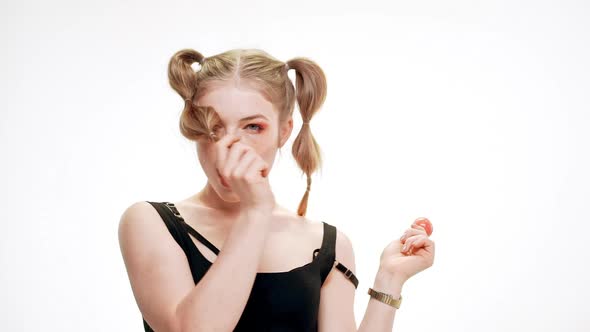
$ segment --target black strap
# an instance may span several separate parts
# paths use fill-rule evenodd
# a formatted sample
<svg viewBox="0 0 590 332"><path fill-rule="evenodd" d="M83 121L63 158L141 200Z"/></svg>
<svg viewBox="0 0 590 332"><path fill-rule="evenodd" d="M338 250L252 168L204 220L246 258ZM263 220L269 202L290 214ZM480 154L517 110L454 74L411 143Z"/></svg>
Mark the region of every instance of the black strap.
<svg viewBox="0 0 590 332"><path fill-rule="evenodd" d="M345 267L342 263L338 262L336 266L337 269L344 273L347 278L354 284L355 288L355 290L358 286L359 281L358 280L356 276L354 275L352 271Z"/></svg>
<svg viewBox="0 0 590 332"><path fill-rule="evenodd" d="M182 234L182 229L178 226L179 224L174 222L174 216L186 230L218 256L220 250L186 222L172 202L155 202L147 201L152 204L161 216L170 232L183 249L189 258L191 254L187 251L190 246L184 241L191 241L186 234ZM335 248L337 231L336 227L323 221L323 228L324 228L321 248L318 248L313 251L313 260L319 253L321 282L323 283L334 266L340 271L353 283L356 290L359 282L356 276L346 266L341 263L336 261L335 256Z"/></svg>
<svg viewBox="0 0 590 332"><path fill-rule="evenodd" d="M184 233L183 235L183 230L180 226L176 220L175 216L170 213L170 212L162 202L146 201L154 207L164 222L170 233L174 239L184 251L189 261L191 257L190 249L190 245L188 241L192 241Z"/></svg>
<svg viewBox="0 0 590 332"><path fill-rule="evenodd" d="M336 229L333 225L323 222L323 237L321 247L319 251L321 284L323 284L328 275L332 268L335 260L335 251Z"/></svg>
<svg viewBox="0 0 590 332"><path fill-rule="evenodd" d="M163 202L166 207L178 218L187 231L201 242L217 255L219 256L220 250L216 247L209 241L197 231L186 222L177 209L173 203L167 202Z"/></svg>
<svg viewBox="0 0 590 332"><path fill-rule="evenodd" d="M335 257L335 251L337 231L336 227L325 222L324 222L324 234L322 244L322 248L318 251L323 254L321 268L320 267L322 284L333 267L335 262L337 263L336 268L343 273L344 273L345 277L351 281L355 287L355 290L358 286L358 280L351 270L341 263L336 261Z"/></svg>

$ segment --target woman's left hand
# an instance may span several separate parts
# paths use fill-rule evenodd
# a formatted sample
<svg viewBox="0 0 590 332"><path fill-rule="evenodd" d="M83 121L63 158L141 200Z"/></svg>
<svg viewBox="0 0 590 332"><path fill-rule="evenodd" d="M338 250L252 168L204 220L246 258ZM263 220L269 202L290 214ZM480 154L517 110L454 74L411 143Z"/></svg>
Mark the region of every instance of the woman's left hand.
<svg viewBox="0 0 590 332"><path fill-rule="evenodd" d="M424 224L424 218L418 218L404 233L402 237L391 242L384 250L380 258L380 270L399 280L406 281L411 277L419 272L433 265L435 248L434 242L430 239L426 229L420 224ZM432 228L428 231L431 232Z"/></svg>

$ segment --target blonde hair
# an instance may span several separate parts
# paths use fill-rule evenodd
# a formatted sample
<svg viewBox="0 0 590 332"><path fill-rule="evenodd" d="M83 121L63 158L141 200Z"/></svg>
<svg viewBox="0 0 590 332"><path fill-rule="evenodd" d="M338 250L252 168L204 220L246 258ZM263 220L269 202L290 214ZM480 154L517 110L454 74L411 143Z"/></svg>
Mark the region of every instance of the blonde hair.
<svg viewBox="0 0 590 332"><path fill-rule="evenodd" d="M279 113L279 127L293 113L295 101L297 101L303 122L308 123L325 101L327 90L326 78L321 68L313 61L304 57L297 57L285 62L280 61L263 51L256 49L234 49L206 58L200 52L190 49L182 49L174 54L168 64L168 74L170 85L186 102L180 118L179 128L183 136L194 142L211 128L203 128L199 121L205 119L208 127L213 125L210 113L205 117L200 111L204 109L196 104L199 98L207 93L208 89L216 83L235 80L252 86L266 99L275 106ZM312 133L309 125L304 124L293 142L292 154L302 172L307 175L307 189L298 206L297 215L305 216L311 183L311 174L322 167L321 150ZM287 73L291 69L295 70L295 89ZM201 68L196 72L191 65L197 61Z"/></svg>

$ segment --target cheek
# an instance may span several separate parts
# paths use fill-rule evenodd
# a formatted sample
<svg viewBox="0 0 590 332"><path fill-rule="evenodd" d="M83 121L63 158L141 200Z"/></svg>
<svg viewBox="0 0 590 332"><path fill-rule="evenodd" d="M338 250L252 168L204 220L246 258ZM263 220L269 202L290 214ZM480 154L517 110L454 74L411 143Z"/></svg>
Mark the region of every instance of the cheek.
<svg viewBox="0 0 590 332"><path fill-rule="evenodd" d="M264 150L277 146L278 134L275 127L270 126L266 126L264 130L258 133L246 133L242 135L241 141L259 150Z"/></svg>
<svg viewBox="0 0 590 332"><path fill-rule="evenodd" d="M244 141L254 149L265 161L270 162L273 160L277 150L278 150L277 133L272 131L272 129L268 127L266 131L258 135L247 137Z"/></svg>
<svg viewBox="0 0 590 332"><path fill-rule="evenodd" d="M216 152L213 144L202 144L200 143L197 147L197 153L199 161L203 169L207 173L211 173L209 170L213 169L214 171L216 156Z"/></svg>
<svg viewBox="0 0 590 332"><path fill-rule="evenodd" d="M278 149L274 141L266 141L264 145L257 148L256 149L257 153L267 162L272 163L273 160L277 150Z"/></svg>

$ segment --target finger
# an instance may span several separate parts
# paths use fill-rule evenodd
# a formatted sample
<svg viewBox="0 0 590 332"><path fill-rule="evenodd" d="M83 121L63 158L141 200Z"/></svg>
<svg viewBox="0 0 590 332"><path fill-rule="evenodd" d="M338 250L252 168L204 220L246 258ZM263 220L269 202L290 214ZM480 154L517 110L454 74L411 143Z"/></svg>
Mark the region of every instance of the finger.
<svg viewBox="0 0 590 332"><path fill-rule="evenodd" d="M230 148L225 163L222 167L221 174L227 179L233 176L234 169L238 166L243 155L247 152L250 147L240 142L235 142Z"/></svg>
<svg viewBox="0 0 590 332"><path fill-rule="evenodd" d="M422 237L414 241L411 247L411 251L412 253L416 253L422 250L423 250L427 252L434 253L434 241L432 240L427 236L426 237Z"/></svg>
<svg viewBox="0 0 590 332"><path fill-rule="evenodd" d="M419 217L421 218L417 218L413 223L423 227L425 229L428 236L432 235L433 230L433 226L429 219L424 217Z"/></svg>
<svg viewBox="0 0 590 332"><path fill-rule="evenodd" d="M410 226L414 229L420 230L421 231L425 234L427 235L426 229L422 226L414 223Z"/></svg>
<svg viewBox="0 0 590 332"><path fill-rule="evenodd" d="M426 237L422 237L418 238L412 243L412 247L416 248L429 247L434 245L434 241L427 236Z"/></svg>
<svg viewBox="0 0 590 332"><path fill-rule="evenodd" d="M402 247L401 252L404 252L411 253L416 246L416 241L417 241L421 239L428 238L428 236L424 234L420 234L418 235L414 235L409 237L405 242L404 246Z"/></svg>
<svg viewBox="0 0 590 332"><path fill-rule="evenodd" d="M255 162L257 158L256 153L251 150L247 150L234 170L233 169L232 176L234 178L244 178L247 173L249 168L251 164Z"/></svg>
<svg viewBox="0 0 590 332"><path fill-rule="evenodd" d="M221 172L221 170L225 164L227 157L229 147L231 147L233 143L239 141L240 139L239 137L229 134L222 137L216 144L216 150L217 154L216 167L219 172Z"/></svg>
<svg viewBox="0 0 590 332"><path fill-rule="evenodd" d="M245 177L251 181L254 181L261 176L266 178L266 171L268 167L267 163L263 160L261 158L257 158L254 162L250 164L246 173Z"/></svg>
<svg viewBox="0 0 590 332"><path fill-rule="evenodd" d="M407 238L414 235L424 234L424 233L417 229L412 228L408 228L400 238L400 240L403 244Z"/></svg>

